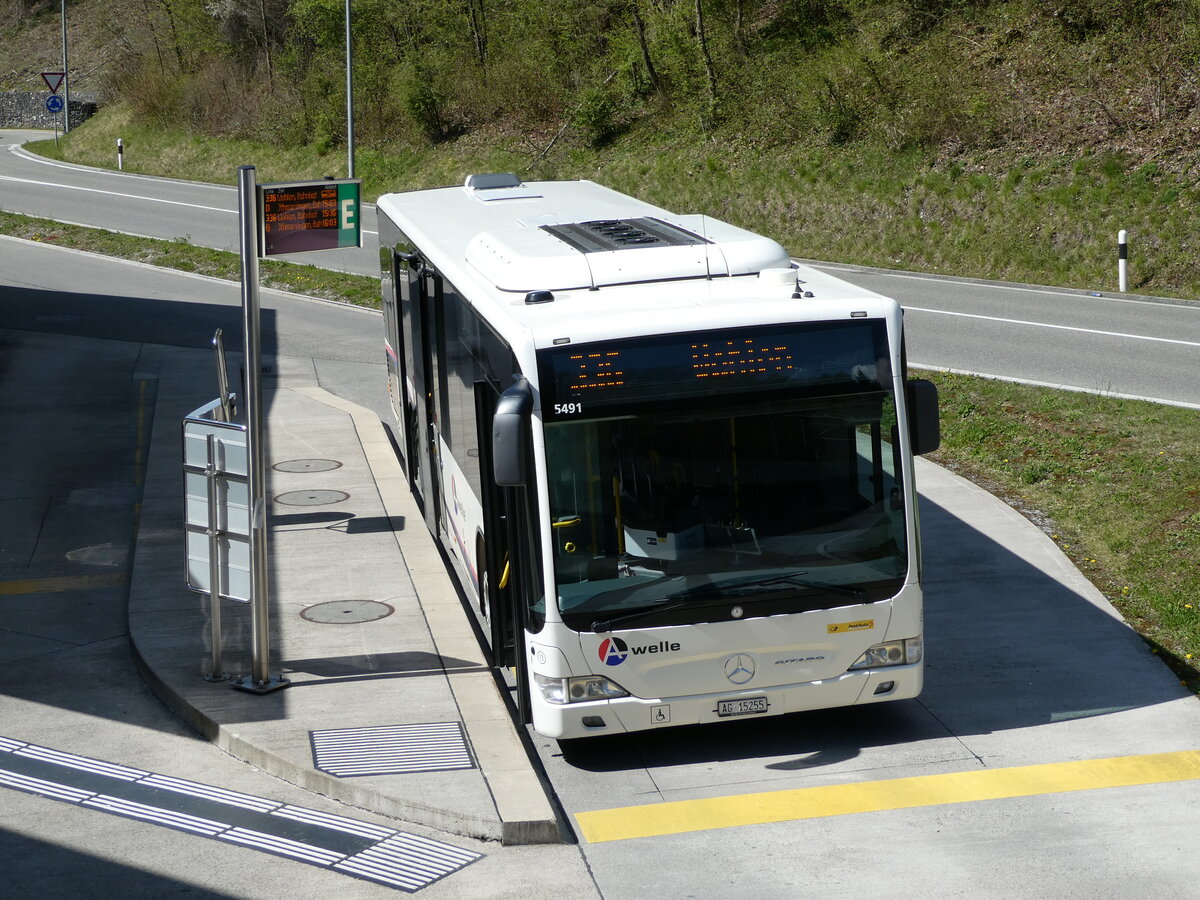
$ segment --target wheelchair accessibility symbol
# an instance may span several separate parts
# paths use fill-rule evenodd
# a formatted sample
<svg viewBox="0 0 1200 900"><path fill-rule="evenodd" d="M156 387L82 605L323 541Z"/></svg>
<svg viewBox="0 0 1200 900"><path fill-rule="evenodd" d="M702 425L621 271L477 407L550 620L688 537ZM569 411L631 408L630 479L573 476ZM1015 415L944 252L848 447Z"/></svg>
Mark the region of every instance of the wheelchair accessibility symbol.
<svg viewBox="0 0 1200 900"><path fill-rule="evenodd" d="M650 712L651 724L666 724L670 722L670 709L669 705L652 706Z"/></svg>

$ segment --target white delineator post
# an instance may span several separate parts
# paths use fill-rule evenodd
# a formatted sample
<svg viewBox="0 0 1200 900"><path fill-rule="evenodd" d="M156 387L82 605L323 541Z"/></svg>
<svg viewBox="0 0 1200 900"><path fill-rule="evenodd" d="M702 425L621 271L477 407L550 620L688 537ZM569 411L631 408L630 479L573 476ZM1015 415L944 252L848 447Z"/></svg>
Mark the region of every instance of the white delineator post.
<svg viewBox="0 0 1200 900"><path fill-rule="evenodd" d="M1127 288L1127 274L1128 254L1127 231L1123 229L1118 232L1118 270L1119 292L1126 292Z"/></svg>

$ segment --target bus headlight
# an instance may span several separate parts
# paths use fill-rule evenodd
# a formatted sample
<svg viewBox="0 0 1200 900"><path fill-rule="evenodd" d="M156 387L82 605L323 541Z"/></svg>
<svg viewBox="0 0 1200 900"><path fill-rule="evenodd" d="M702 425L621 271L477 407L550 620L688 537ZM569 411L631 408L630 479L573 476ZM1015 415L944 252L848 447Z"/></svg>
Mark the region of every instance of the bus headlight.
<svg viewBox="0 0 1200 900"><path fill-rule="evenodd" d="M887 642L872 646L865 652L849 667L848 671L914 664L920 662L923 657L923 639L919 636L911 639Z"/></svg>
<svg viewBox="0 0 1200 900"><path fill-rule="evenodd" d="M561 678L553 678L534 673L534 681L546 702L558 704L592 701L628 696L628 692L607 678L595 675Z"/></svg>

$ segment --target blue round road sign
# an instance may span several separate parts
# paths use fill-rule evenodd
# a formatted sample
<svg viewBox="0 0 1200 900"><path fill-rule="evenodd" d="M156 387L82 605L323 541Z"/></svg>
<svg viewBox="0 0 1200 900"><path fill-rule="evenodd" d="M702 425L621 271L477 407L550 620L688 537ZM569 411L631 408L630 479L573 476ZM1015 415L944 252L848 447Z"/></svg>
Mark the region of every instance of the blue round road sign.
<svg viewBox="0 0 1200 900"><path fill-rule="evenodd" d="M59 95L52 95L46 99L45 106L48 111L52 113L60 113L64 107L64 101Z"/></svg>

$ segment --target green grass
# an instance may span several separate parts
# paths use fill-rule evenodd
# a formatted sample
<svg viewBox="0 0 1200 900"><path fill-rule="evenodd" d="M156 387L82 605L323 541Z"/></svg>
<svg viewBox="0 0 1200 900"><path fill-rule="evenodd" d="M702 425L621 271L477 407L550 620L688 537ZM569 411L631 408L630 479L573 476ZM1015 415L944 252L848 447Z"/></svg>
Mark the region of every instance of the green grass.
<svg viewBox="0 0 1200 900"><path fill-rule="evenodd" d="M1127 230L1130 242L1129 287L1134 292L1188 299L1200 297L1200 267L1194 266L1194 209L1200 207L1200 184L1118 153L1027 155L1014 150L980 152L947 160L922 151L891 151L865 143L843 148L796 143L776 147L729 139L719 143L664 137L646 126L599 150L564 141L544 155L551 138L478 133L433 147L397 146L360 150L355 163L367 200L386 192L459 183L471 171L514 171L526 178L589 178L680 212L703 212L774 237L797 257L1105 291L1117 289L1116 243L1118 230ZM203 139L183 131L165 131L134 125L129 109L115 104L59 142L34 145L35 152L89 165L115 167L117 137L124 138L127 170L235 185L239 165L255 164L260 183L345 175L346 155L309 148L288 149L240 140Z"/></svg>
<svg viewBox="0 0 1200 900"><path fill-rule="evenodd" d="M195 246L183 240L167 241L131 236L109 231L65 224L12 213L0 212L0 233L25 239L233 281L241 281L241 259L239 254ZM259 261L260 286L378 309L380 305L379 281L368 277L335 272L316 267L264 259Z"/></svg>

